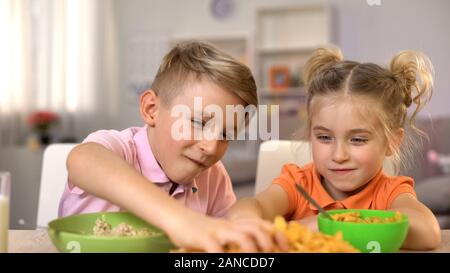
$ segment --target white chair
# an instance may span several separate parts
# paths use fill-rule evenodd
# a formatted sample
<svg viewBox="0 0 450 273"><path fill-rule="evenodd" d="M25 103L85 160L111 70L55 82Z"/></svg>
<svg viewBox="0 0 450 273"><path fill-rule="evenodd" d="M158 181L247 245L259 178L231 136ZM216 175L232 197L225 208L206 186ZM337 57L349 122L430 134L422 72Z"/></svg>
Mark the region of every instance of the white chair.
<svg viewBox="0 0 450 273"><path fill-rule="evenodd" d="M69 153L77 144L52 144L47 147L44 152L43 159L41 177L39 198L37 220L37 228L46 228L48 223L52 220L58 217L59 202L67 181L67 177L66 160Z"/></svg>
<svg viewBox="0 0 450 273"><path fill-rule="evenodd" d="M294 163L301 166L312 161L312 159L309 142L303 141L272 140L271 140L261 143L259 151L257 169L255 188L255 195L268 187L274 178L275 178L281 173L281 169L284 164L290 163Z"/></svg>
<svg viewBox="0 0 450 273"><path fill-rule="evenodd" d="M274 178L275 178L281 173L281 169L284 164L290 163L294 163L300 166L302 166L312 161L312 157L310 143L305 141L271 140L263 142L260 146L258 159L255 189L255 195L268 187ZM394 175L394 167L392 161L388 159L386 159L383 167L386 174Z"/></svg>

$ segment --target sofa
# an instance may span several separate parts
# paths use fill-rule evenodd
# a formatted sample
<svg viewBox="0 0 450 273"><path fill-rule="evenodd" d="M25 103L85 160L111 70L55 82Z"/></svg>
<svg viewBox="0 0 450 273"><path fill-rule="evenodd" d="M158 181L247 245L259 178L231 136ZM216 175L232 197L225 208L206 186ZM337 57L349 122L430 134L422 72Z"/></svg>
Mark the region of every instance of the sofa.
<svg viewBox="0 0 450 273"><path fill-rule="evenodd" d="M422 130L428 135L428 139L422 141L422 146L414 156L413 164L408 168L402 169L401 174L413 177L415 181L416 185L415 189L419 200L432 210L441 225L441 229L450 229L450 173L448 173L449 168L429 157L430 153L436 154L444 157L450 155L450 116L448 117L441 117L430 120L429 118L421 118L416 121L416 126ZM418 138L415 143L420 143Z"/></svg>

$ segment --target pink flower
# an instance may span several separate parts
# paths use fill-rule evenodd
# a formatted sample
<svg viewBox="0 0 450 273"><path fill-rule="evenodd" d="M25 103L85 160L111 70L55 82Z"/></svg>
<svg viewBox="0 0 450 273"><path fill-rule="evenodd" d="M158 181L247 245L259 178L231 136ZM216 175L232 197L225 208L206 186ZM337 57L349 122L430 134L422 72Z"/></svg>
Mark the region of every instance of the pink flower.
<svg viewBox="0 0 450 273"><path fill-rule="evenodd" d="M29 115L27 120L29 125L35 130L40 131L46 131L51 125L55 124L59 121L59 117L56 113L49 111L35 111Z"/></svg>
<svg viewBox="0 0 450 273"><path fill-rule="evenodd" d="M439 161L439 157L438 153L434 150L429 150L427 154L427 157L430 162L435 163Z"/></svg>

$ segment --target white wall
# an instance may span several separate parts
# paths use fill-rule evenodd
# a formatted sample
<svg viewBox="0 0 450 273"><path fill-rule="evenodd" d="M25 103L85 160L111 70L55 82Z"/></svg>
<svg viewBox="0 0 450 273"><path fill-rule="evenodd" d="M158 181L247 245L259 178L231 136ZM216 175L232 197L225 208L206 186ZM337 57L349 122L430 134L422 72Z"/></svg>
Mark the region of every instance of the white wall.
<svg viewBox="0 0 450 273"><path fill-rule="evenodd" d="M424 109L421 115L427 115L428 111L433 117L450 115L450 56L449 52L450 46L450 37L449 33L450 23L450 1L444 0L432 0L428 1L416 0L381 0L381 6L368 6L364 0L334 0L337 9L338 23L338 44L342 47L345 57L356 60L388 64L391 58L398 52L405 49L412 49L419 50L428 55L434 64L436 73L435 82L435 92L431 101Z"/></svg>
<svg viewBox="0 0 450 273"><path fill-rule="evenodd" d="M332 41L341 47L346 58L383 64L387 64L392 56L398 51L409 48L423 51L433 60L436 72L436 87L433 99L425 109L434 116L450 115L448 104L450 100L450 79L447 75L450 70L450 58L448 52L450 45L450 37L447 33L450 26L450 1L444 0L381 0L381 6L369 6L365 0L329 0L334 10L333 28ZM112 109L117 110L110 127L123 128L132 125L140 125L137 101L126 95L127 74L125 70L129 41L138 34L158 37L165 36L202 36L214 34L245 33L254 34L255 11L257 7L270 5L299 4L314 3L323 1L280 0L276 1L266 0L235 0L235 11L230 18L216 20L210 13L210 0L126 0L115 0L115 14L117 21L117 34L119 57L119 91L117 108L113 105ZM160 58L154 57L155 63Z"/></svg>

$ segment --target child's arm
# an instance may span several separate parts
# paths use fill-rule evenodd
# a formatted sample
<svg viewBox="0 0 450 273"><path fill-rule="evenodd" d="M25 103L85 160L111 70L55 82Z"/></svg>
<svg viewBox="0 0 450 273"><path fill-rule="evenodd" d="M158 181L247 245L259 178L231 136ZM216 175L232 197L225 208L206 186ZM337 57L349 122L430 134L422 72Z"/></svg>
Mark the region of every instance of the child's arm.
<svg viewBox="0 0 450 273"><path fill-rule="evenodd" d="M255 218L260 218L272 221L277 216L286 214L289 206L287 193L277 184L270 185L270 187L253 198L244 198L238 201L230 210L227 215L227 218L232 219ZM318 231L317 219L317 215L313 215L297 221L301 224L306 226L313 231Z"/></svg>
<svg viewBox="0 0 450 273"><path fill-rule="evenodd" d="M415 249L419 250L432 249L436 248L440 244L441 238L440 227L435 217L432 212L412 195L408 193L402 193L392 203L390 209L397 211L408 216L409 218L409 229L407 237L403 245L403 248L410 249Z"/></svg>
<svg viewBox="0 0 450 273"><path fill-rule="evenodd" d="M266 222L261 219L267 220L272 222L276 216L285 214L288 210L288 197L286 192L279 185L273 184L253 198L250 197L241 199L234 205L230 209L225 217L236 223L249 223L249 225L258 226L262 226ZM270 241L274 243L279 250L283 251L288 251L289 249L287 238L282 234L278 232L273 237L273 229L267 228L258 234L260 241Z"/></svg>
<svg viewBox="0 0 450 273"><path fill-rule="evenodd" d="M264 227L253 230L222 219L216 219L204 216L183 206L150 182L115 153L96 143L84 143L73 149L69 155L67 161L68 172L71 183L98 197L109 201L135 214L145 220L164 230L175 244L181 247L201 249L211 252L223 252L223 246L228 243L237 243L243 251L256 252L259 248L265 251L269 251L274 247L273 243L264 239Z"/></svg>
<svg viewBox="0 0 450 273"><path fill-rule="evenodd" d="M260 218L265 219L271 221L278 215L284 215L288 210L288 196L284 189L280 185L272 184L264 191L252 198L244 198L240 200L233 206L232 206L227 214L227 218L232 219L255 218Z"/></svg>

